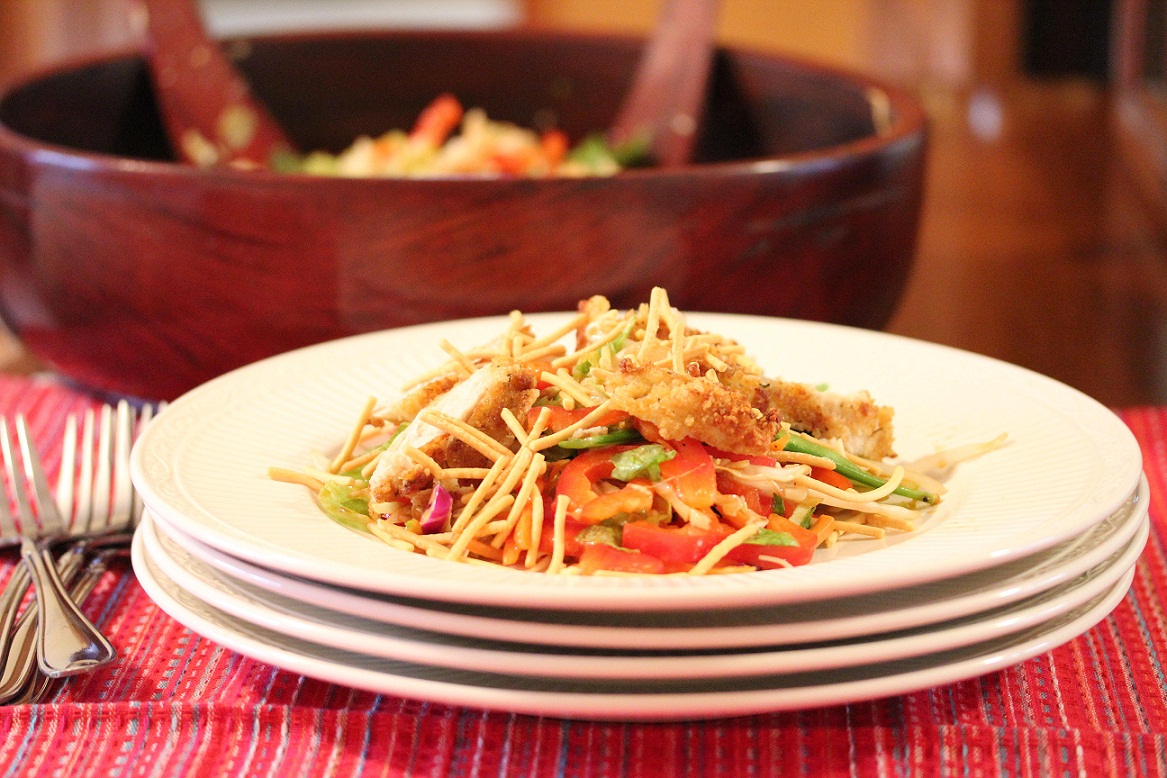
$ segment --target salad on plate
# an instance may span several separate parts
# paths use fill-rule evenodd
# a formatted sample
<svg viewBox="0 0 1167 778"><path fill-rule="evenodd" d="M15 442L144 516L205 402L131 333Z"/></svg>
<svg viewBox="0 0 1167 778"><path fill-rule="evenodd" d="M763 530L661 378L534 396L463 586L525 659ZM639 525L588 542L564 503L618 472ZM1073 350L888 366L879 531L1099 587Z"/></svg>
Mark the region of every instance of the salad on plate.
<svg viewBox="0 0 1167 778"><path fill-rule="evenodd" d="M600 295L580 302L577 314L555 331L538 334L519 311L512 312L507 327L492 342L466 350L442 340L445 362L413 380L393 402L368 398L339 452L297 470L271 468L269 477L309 487L325 515L404 551L461 562L564 575L699 575L739 573L809 564L818 548L913 530L923 512L942 502L946 487L933 474L1004 444L1005 436L905 463L895 461L892 408L878 404L866 391L840 395L827 387L770 378L731 337L691 328L660 287L647 302L631 310L616 310Z"/></svg>

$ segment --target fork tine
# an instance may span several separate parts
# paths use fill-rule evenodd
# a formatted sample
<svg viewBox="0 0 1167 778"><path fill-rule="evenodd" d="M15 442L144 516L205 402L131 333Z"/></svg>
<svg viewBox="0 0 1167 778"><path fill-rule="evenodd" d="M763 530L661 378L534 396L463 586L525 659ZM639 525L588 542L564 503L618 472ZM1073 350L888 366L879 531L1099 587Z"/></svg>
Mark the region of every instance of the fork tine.
<svg viewBox="0 0 1167 778"><path fill-rule="evenodd" d="M109 525L111 484L111 461L113 437L113 423L112 410L109 405L103 405L100 410L98 433L98 449L94 479L94 494L98 496L93 505L93 530L98 531L103 530Z"/></svg>
<svg viewBox="0 0 1167 778"><path fill-rule="evenodd" d="M0 497L0 538L7 539L18 539L20 532L10 506L9 491L0 489L4 493ZM0 417L0 433L3 437L7 446L8 433L6 420ZM5 467L9 474L10 482L14 475L12 470L8 465L10 458L7 451L4 456Z"/></svg>
<svg viewBox="0 0 1167 778"><path fill-rule="evenodd" d="M9 482L11 493L10 497L16 502L21 534L30 536L35 534L35 528L26 525L31 524L32 511L23 480L18 472L12 447L7 420L0 417L0 454L3 458L6 472Z"/></svg>
<svg viewBox="0 0 1167 778"><path fill-rule="evenodd" d="M47 482L45 471L35 447L31 445L26 419L23 415L17 415L16 420L16 432L23 460L26 479L33 486L37 503L37 512L41 534L60 534L64 529L62 518L56 507L55 501Z"/></svg>
<svg viewBox="0 0 1167 778"><path fill-rule="evenodd" d="M114 482L112 515L111 524L121 527L129 526L133 516L133 489L129 469L130 452L134 436L134 422L128 402L122 399L117 405L113 452L114 456L113 465Z"/></svg>
<svg viewBox="0 0 1167 778"><path fill-rule="evenodd" d="M56 503L60 514L70 520L72 531L76 531L78 527L77 522L78 514L74 506L74 493L76 478L77 418L75 414L69 414L67 418L62 443L61 457L56 492Z"/></svg>
<svg viewBox="0 0 1167 778"><path fill-rule="evenodd" d="M91 408L84 413L81 446L81 463L78 478L75 524L85 532L90 532L93 528L93 508L92 504L93 486L93 451L95 414Z"/></svg>

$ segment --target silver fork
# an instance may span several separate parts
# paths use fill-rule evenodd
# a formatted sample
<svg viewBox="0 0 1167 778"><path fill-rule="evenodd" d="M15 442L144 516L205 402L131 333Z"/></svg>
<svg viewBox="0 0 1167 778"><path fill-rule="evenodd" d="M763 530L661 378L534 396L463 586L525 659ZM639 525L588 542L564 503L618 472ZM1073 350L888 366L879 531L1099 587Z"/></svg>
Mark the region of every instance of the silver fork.
<svg viewBox="0 0 1167 778"><path fill-rule="evenodd" d="M65 431L56 501L62 513L72 516L71 526L78 532L85 531L57 560L57 566L75 601L82 604L114 557L123 556L142 515L144 505L134 491L128 475L130 445L136 436L128 406L122 406L114 431L108 407L103 409L98 439L99 452L95 462L93 455L93 413L86 414L82 435L80 468L76 468L76 418L69 418ZM9 651L0 654L0 704L33 702L48 692L50 676L35 673L37 664L35 644L37 620L26 610L15 628ZM137 433L144 429L156 413L153 407L146 405L141 413ZM97 551L82 571L81 566L90 551ZM111 480L113 499L112 511L110 506Z"/></svg>
<svg viewBox="0 0 1167 778"><path fill-rule="evenodd" d="M30 583L28 571L24 565L18 565L13 571L0 596L0 654L6 653L14 622ZM39 527L17 526L14 516L10 508L9 493L5 490L0 498L0 535L6 542L17 542L26 533L39 531ZM13 492L25 490L23 482L10 474L9 480L12 484L10 488ZM7 420L0 417L0 434L6 443L9 438Z"/></svg>
<svg viewBox="0 0 1167 778"><path fill-rule="evenodd" d="M53 495L49 490L40 459L29 440L24 419L18 416L16 426L26 476L36 493L36 512L22 489L14 489L22 524L26 529L38 520L43 531L36 541L27 530L21 544L21 555L32 578L36 594L38 663L43 673L51 677L58 677L91 669L112 662L116 657L116 650L104 635L94 626L70 597L58 570L53 552L54 545L64 534L65 527ZM20 482L15 476L15 459L8 436L4 435L0 440L0 449L12 484Z"/></svg>
<svg viewBox="0 0 1167 778"><path fill-rule="evenodd" d="M57 514L45 513L36 521L30 514L26 480L35 480L37 472L44 472L39 466L34 469L26 457L24 469L18 468L12 450L7 419L0 418L0 446L7 476L8 487L2 491L0 502L0 523L6 532L14 532L21 543L26 539L45 540L60 534L63 530ZM0 598L0 654L6 651L17 613L31 582L29 568L22 565L15 568ZM18 528L9 506L10 496L17 504L21 522ZM17 436L24 440L28 438L26 426L21 419L17 421Z"/></svg>
<svg viewBox="0 0 1167 778"><path fill-rule="evenodd" d="M76 453L77 417L71 414L66 421L59 473L57 500L58 513L63 516L72 515L72 520L64 533L64 537L78 536L84 531L86 518L73 512L73 478L63 476L72 473ZM0 657L6 657L21 604L31 584L28 567L21 565L14 569L0 598ZM17 527L9 507L9 500L0 500L0 546L14 542L19 543L22 536L21 529ZM92 488L92 469L93 411L88 411L86 417L83 447L87 450L88 462L84 467L89 476L86 483L80 484L86 495ZM10 488L15 492L24 490L24 483L16 476L14 468L9 468L9 481L13 484ZM7 421L0 418L0 435L8 446ZM63 579L67 579L68 572L62 565L59 569ZM22 528L33 532L37 528ZM10 455L6 462L13 461ZM28 619L27 610L23 618Z"/></svg>

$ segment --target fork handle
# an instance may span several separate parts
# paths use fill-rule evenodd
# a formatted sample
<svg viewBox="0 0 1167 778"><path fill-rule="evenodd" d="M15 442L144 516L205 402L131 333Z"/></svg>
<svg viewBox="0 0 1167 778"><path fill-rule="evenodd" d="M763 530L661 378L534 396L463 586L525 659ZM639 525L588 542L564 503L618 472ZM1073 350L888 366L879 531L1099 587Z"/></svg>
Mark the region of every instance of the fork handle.
<svg viewBox="0 0 1167 778"><path fill-rule="evenodd" d="M36 592L38 620L37 643L38 662L42 672L53 678L85 672L113 661L116 657L116 651L105 636L88 620L68 594L53 562L51 548L46 544L37 544L26 537L22 542L22 557L32 576Z"/></svg>
<svg viewBox="0 0 1167 778"><path fill-rule="evenodd" d="M20 610L20 606L31 582L27 570L24 566L17 566L8 580L0 597L0 656L4 656L7 652L17 615Z"/></svg>
<svg viewBox="0 0 1167 778"><path fill-rule="evenodd" d="M0 667L0 705L19 703L28 692L38 664L35 644L38 620L33 612L25 611L21 614ZM76 580L79 569L84 560L84 543L69 548L58 560L58 567L61 579L69 588L71 597L75 602L84 603L105 570L116 550L107 550L98 554L82 572L80 579ZM27 577L22 565L18 570Z"/></svg>
<svg viewBox="0 0 1167 778"><path fill-rule="evenodd" d="M18 622L12 636L12 642L5 654L3 665L0 669L0 705L11 703L19 698L34 675L37 665L35 646L35 633L37 621L31 614L26 612Z"/></svg>

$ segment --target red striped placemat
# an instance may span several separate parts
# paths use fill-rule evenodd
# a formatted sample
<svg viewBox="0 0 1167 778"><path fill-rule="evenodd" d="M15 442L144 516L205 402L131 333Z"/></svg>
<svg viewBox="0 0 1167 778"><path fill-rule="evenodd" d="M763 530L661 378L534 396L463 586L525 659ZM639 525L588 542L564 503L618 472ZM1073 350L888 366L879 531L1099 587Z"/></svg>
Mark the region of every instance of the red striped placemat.
<svg viewBox="0 0 1167 778"><path fill-rule="evenodd" d="M192 633L161 612L144 593L125 564L105 576L88 605L120 651L116 666L60 684L44 705L0 707L0 775L445 776L697 776L862 775L898 776L1167 775L1167 687L1163 659L1167 649L1167 580L1163 539L1167 530L1167 408L1137 408L1120 413L1139 439L1151 488L1152 534L1138 566L1131 592L1111 616L1079 638L1017 666L971 680L903 696L827 708L690 723L644 724L577 722L435 705L319 682L242 657ZM94 399L51 380L0 377L0 413L27 413L50 470L55 468L63 413L96 404ZM17 557L11 550L0 557L0 581L9 576Z"/></svg>

